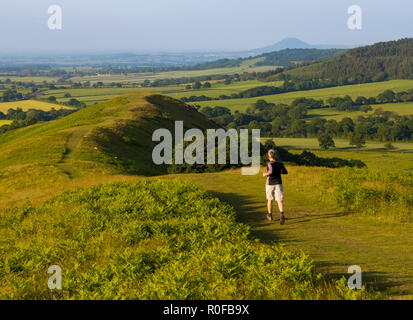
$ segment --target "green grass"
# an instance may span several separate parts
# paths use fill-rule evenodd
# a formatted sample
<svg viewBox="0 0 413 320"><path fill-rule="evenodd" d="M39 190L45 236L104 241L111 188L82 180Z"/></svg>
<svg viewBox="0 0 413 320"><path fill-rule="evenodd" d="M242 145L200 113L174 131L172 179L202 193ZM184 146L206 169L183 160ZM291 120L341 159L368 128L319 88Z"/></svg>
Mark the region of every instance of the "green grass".
<svg viewBox="0 0 413 320"><path fill-rule="evenodd" d="M311 116L324 118L328 120L333 120L340 121L344 117L355 118L359 116L367 116L372 114L379 108L385 111L395 112L400 115L413 115L413 103L390 103L386 104L372 105L373 110L367 113L360 111L345 112L336 110L335 108L321 109L309 110L308 114Z"/></svg>
<svg viewBox="0 0 413 320"><path fill-rule="evenodd" d="M199 271L193 265L209 266L214 263L210 260L198 260L192 256L166 265L164 272L137 287L137 282L127 282L120 264L113 260L124 249L134 263L140 263L142 251L125 244L123 234L119 235L116 228L129 230L115 213L124 208L139 208L142 200L149 208L156 207L156 201L144 200L145 188L107 186L67 193L56 197L45 204L41 202L62 191L113 181L135 181L143 178L132 174L159 174L160 170L144 166L151 162L151 134L153 129L161 127L171 128L173 119L183 119L188 127L207 128L210 124L205 118L184 108L177 102L168 98L158 97L147 100L152 95L134 93L84 109L59 120L34 125L0 135L0 207L21 206L28 199L36 206L2 211L0 227L0 245L7 249L2 251L0 267L0 291L2 296L22 298L51 297L45 286L41 287L47 275L45 266L51 262L60 263L59 256L67 257L69 276L68 288L78 288L55 298L70 297L82 298L90 295L91 289L78 283L84 280L92 284L96 298L112 298L119 284L125 283L128 287L122 287L122 294L129 297L167 298L186 298L162 285L172 279L181 285L193 280L184 277L174 278L170 276L183 270ZM164 176L164 179L187 179L199 183L214 195L234 206L240 222L251 225L251 234L269 245L275 241L283 243L289 251L302 250L313 258L317 269L333 282L345 275L349 266L356 264L362 266L364 283L383 292L387 298L400 298L413 297L413 244L410 239L413 229L413 223L391 220L397 216L397 206L390 206L388 217L362 215L359 208L350 210L340 207L333 193L334 181L326 185L322 179L343 171L317 168L289 167L290 174L285 177L285 195L288 220L284 227L266 222L264 218L265 206L264 180L262 176L241 176L239 169L219 173ZM327 151L313 150L319 156L363 160L370 167L386 171L412 170L412 152L385 152L369 145L368 150L343 149ZM185 201L171 191L172 186L166 185L161 193L149 192L151 196L165 204L165 213L177 203L181 207L192 207L193 201ZM316 297L336 298L335 288L317 284ZM228 291L222 290L221 298L251 297L245 288L236 296L231 286L223 282ZM293 285L282 290L271 285L281 295L298 298L306 297L308 287L304 286L303 296L298 296ZM389 190L400 190L399 195L409 195L412 191L386 182L383 186ZM89 263L75 269L77 258L99 264L99 268L94 274ZM216 261L231 255L226 251L207 251ZM247 277L252 265L258 271L260 264L236 263L232 266L243 265L247 271L240 274ZM194 290L185 292L197 299L203 291L215 296L216 291ZM206 267L205 274L215 281L220 273ZM380 188L380 183L368 176L366 187ZM69 249L86 253L86 258L72 255ZM28 277L29 270L43 270L33 278ZM114 272L114 282L101 281ZM7 238L22 245L7 246ZM242 250L249 250L248 243L240 241ZM55 243L55 239L69 245L60 247ZM308 148L309 141L296 141ZM383 192L383 200L389 195L394 198L394 194ZM69 232L82 235L80 241ZM73 277L74 272L82 274L81 278ZM116 201L119 190L125 190ZM130 288L141 288L138 294ZM272 279L265 279L265 283L271 284ZM134 281L139 278L126 276ZM122 137L134 138L126 141ZM183 228L187 225L179 221ZM270 264L271 270L277 267ZM188 273L195 278L197 274Z"/></svg>
<svg viewBox="0 0 413 320"><path fill-rule="evenodd" d="M376 169L382 168L386 170L402 170L413 171L413 143L404 142L392 143L397 148L393 150L386 150L384 147L384 143L373 141L367 141L366 146L360 149L350 146L348 140L342 139L334 139L336 146L336 148L328 150L320 150L317 138L274 138L276 145L287 149L294 153L300 153L304 150L309 150L318 156L326 158L336 157L348 160L354 159L363 161L369 168ZM262 138L263 142L268 138Z"/></svg>
<svg viewBox="0 0 413 320"><path fill-rule="evenodd" d="M239 73L256 71L257 72L261 72L275 69L276 67L272 66L250 67L250 64L245 64L239 67L210 69L205 70L183 71L156 72L154 73L137 73L135 74L131 73L127 75L94 76L74 77L70 79L74 82L83 81L89 81L93 83L100 82L106 83L117 82L142 82L146 80L154 81L154 80L170 78L193 77L203 76L218 75L234 74Z"/></svg>
<svg viewBox="0 0 413 320"><path fill-rule="evenodd" d="M273 139L277 146L283 147L289 149L298 148L296 149L301 149L320 150L319 143L317 138L273 138ZM339 139L335 138L334 140L336 146L335 151L339 151L344 150L353 151L357 153L360 149L349 145L349 139ZM400 152L413 152L413 143L409 142L396 142L391 144L396 148L390 151L391 153ZM371 141L367 141L365 146L361 150L378 151L387 151L384 147L384 142ZM269 138L263 138L264 141Z"/></svg>
<svg viewBox="0 0 413 320"><path fill-rule="evenodd" d="M0 212L0 250L2 254L0 262L0 299L7 299L174 299L226 299L230 300L259 299L362 299L376 297L363 291L351 291L343 278L327 284L315 271L311 260L301 252L290 253L276 244L264 244L252 241L248 226L236 222L235 213L231 207L212 197L196 185L180 181L141 181L133 184L115 183L67 192L52 198L36 209L28 204L23 207ZM62 290L48 290L47 285L47 268L52 265L59 265L62 270Z"/></svg>
<svg viewBox="0 0 413 320"><path fill-rule="evenodd" d="M196 181L221 199L233 204L239 215L239 220L251 226L253 235L265 242L279 241L289 250L302 250L310 255L314 260L318 270L325 274L327 278L335 279L343 275L348 277L347 270L349 266L358 265L362 268L364 285L376 288L388 299L408 299L413 297L413 244L411 235L413 231L413 223L393 221L390 214L389 219L363 215L340 208L335 201L321 201L319 196L330 197L330 191L324 189L321 179L323 175L329 175L344 169L326 169L288 166L289 174L284 178L286 213L288 219L285 226L281 226L277 223L268 223L265 219L265 180L261 175L253 176L242 176L238 170L217 173L198 175L179 175L181 179ZM388 163L384 163L381 169L386 168L391 172L392 169ZM391 209L396 211L390 213L397 215L397 209Z"/></svg>
<svg viewBox="0 0 413 320"><path fill-rule="evenodd" d="M73 89L69 88L65 89L50 90L46 91L42 99L45 99L50 96L55 96L58 100L58 102L66 102L73 98L75 98L89 105L102 102L113 98L119 95L134 92L151 92L169 96L178 99L185 97L205 95L211 97L218 97L221 95L228 95L246 90L250 88L264 85L265 84L256 80L249 80L251 81L234 82L228 85L222 83L211 81L213 87L206 89L195 90L191 89L186 89L186 85L175 85L159 87L141 88L89 88ZM283 83L278 81L279 82L272 82L265 85L279 86ZM70 94L72 98L63 98L66 93Z"/></svg>
<svg viewBox="0 0 413 320"><path fill-rule="evenodd" d="M218 101L212 101L198 102L197 104L204 106L216 106L216 105L228 107L233 111L237 110L244 111L252 104L261 99L274 103L283 103L290 104L295 99L303 97L318 99L323 99L325 100L331 97L341 97L348 95L355 99L359 96L365 96L367 97L376 96L380 93L388 89L391 89L395 91L401 91L411 89L413 88L413 80L392 80L390 81L380 82L356 85L352 85L321 89L304 91L292 92L275 95L244 99L233 99Z"/></svg>

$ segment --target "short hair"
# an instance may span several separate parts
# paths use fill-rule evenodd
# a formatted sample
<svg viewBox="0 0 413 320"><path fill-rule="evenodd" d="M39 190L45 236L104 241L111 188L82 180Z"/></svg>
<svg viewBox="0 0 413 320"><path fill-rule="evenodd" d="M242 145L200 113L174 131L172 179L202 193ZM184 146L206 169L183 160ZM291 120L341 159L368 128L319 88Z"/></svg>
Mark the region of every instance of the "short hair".
<svg viewBox="0 0 413 320"><path fill-rule="evenodd" d="M269 157L275 159L276 158L276 154L275 150L271 149L268 151L268 153Z"/></svg>

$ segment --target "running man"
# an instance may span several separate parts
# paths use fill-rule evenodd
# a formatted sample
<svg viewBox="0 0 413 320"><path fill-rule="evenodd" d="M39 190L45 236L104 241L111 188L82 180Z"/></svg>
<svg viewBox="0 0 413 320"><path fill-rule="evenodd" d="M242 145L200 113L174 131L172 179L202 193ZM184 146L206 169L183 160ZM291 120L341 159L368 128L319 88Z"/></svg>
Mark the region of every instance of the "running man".
<svg viewBox="0 0 413 320"><path fill-rule="evenodd" d="M280 212L280 223L282 226L285 222L284 210L283 195L283 186L282 181L281 174L289 174L283 163L276 160L275 157L275 150L268 150L269 161L267 164L267 173L263 173L263 177L267 177L266 184L267 206L268 210L267 219L271 222L273 219L272 214L272 210L274 198L277 201Z"/></svg>

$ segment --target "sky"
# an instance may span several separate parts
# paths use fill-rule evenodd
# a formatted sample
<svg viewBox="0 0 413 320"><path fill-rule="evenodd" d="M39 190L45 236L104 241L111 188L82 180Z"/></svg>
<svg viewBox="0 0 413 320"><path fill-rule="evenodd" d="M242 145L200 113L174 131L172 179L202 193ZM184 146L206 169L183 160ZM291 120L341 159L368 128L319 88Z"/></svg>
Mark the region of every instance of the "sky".
<svg viewBox="0 0 413 320"><path fill-rule="evenodd" d="M287 37L295 37L311 44L361 45L413 36L413 1L406 0L220 0L41 0L0 0L0 52L81 52L92 51L107 52L186 51L225 51L261 48L275 43ZM362 10L362 30L350 30L347 25L349 15L347 11L351 5L359 5ZM52 5L59 5L62 10L62 30L49 30L48 25L49 15L48 8Z"/></svg>

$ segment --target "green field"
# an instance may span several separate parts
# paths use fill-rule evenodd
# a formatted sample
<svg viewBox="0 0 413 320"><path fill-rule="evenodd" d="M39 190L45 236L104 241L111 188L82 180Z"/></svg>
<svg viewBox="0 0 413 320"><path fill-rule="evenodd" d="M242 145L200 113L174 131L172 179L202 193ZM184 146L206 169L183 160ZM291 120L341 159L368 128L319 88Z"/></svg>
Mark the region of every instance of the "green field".
<svg viewBox="0 0 413 320"><path fill-rule="evenodd" d="M299 153L303 150L310 150L318 156L331 158L332 157L336 157L348 160L354 159L363 161L369 168L378 169L382 168L389 169L395 168L404 170L413 171L413 143L401 142L392 143L396 149L392 150L386 150L384 147L384 143L373 141L367 141L365 146L360 149L349 145L349 141L344 139L334 139L336 146L336 148L329 150L321 150L317 138L270 138L275 142L277 146L285 148L294 153ZM262 138L263 142L269 138Z"/></svg>
<svg viewBox="0 0 413 320"><path fill-rule="evenodd" d="M372 114L376 111L375 110L380 108L384 111L388 111L395 112L400 115L413 115L413 102L407 103L390 103L386 104L372 105L373 110L367 113L360 111L343 112L335 109L337 108L329 108L321 109L309 110L308 114L313 117L319 117L324 118L328 120L333 120L340 121L344 117L348 117L355 118L359 116L364 116Z"/></svg>
<svg viewBox="0 0 413 320"><path fill-rule="evenodd" d="M396 92L411 89L413 88L413 80L393 80L389 81L354 85L352 85L313 90L293 92L286 93L275 95L270 95L261 97L242 99L232 99L217 101L213 101L197 102L196 104L203 106L222 106L230 108L233 111L237 110L244 111L259 99L263 99L272 103L281 103L290 104L295 99L303 97L307 98L322 99L326 100L331 97L343 97L348 95L355 99L359 96L374 97L386 90L390 89Z"/></svg>
<svg viewBox="0 0 413 320"><path fill-rule="evenodd" d="M46 91L43 100L50 96L55 96L58 100L58 102L66 102L73 98L90 105L108 100L122 94L134 92L152 92L162 94L178 99L185 97L205 95L211 97L218 97L221 95L228 95L246 90L254 87L263 86L262 82L255 80L235 82L228 85L218 82L211 81L212 87L198 90L186 89L186 85L174 85L161 87L137 88L130 87L122 88L87 88L75 89L69 88L65 89L51 90ZM281 85L283 83L278 81L268 83L268 85L277 86ZM66 93L70 94L72 98L63 98Z"/></svg>
<svg viewBox="0 0 413 320"><path fill-rule="evenodd" d="M276 143L277 146L284 147L288 149L305 149L316 150L320 149L318 139L316 138L275 138L271 139ZM345 139L334 139L336 147L335 151L336 150L345 150L357 152L360 150L355 147L349 145L349 140ZM396 148L390 152L413 152L413 143L409 142L396 142L392 145ZM383 143L375 141L366 141L366 145L361 149L370 151L375 150L384 151L384 141ZM263 138L262 140L266 140L268 138Z"/></svg>
<svg viewBox="0 0 413 320"><path fill-rule="evenodd" d="M49 103L41 101L29 100L22 100L24 101L6 102L0 103L0 111L4 113L7 113L8 109L15 109L20 108L24 111L26 111L30 109L36 109L40 110L47 111L53 108L57 110L59 109L66 108L70 108L68 107L56 104Z"/></svg>
<svg viewBox="0 0 413 320"><path fill-rule="evenodd" d="M271 66L250 67L250 64L245 64L239 67L210 69L204 70L182 71L157 72L151 73L139 73L124 75L102 75L79 77L74 77L70 79L75 82L82 81L89 81L93 83L100 82L106 83L117 82L142 82L146 80L154 81L154 80L170 78L195 77L201 76L222 75L239 73L248 72L262 72L275 69L277 67Z"/></svg>

